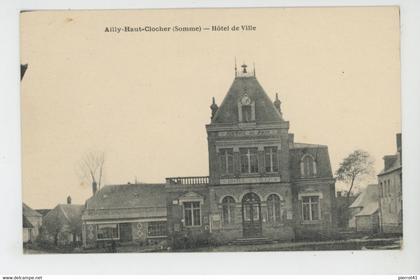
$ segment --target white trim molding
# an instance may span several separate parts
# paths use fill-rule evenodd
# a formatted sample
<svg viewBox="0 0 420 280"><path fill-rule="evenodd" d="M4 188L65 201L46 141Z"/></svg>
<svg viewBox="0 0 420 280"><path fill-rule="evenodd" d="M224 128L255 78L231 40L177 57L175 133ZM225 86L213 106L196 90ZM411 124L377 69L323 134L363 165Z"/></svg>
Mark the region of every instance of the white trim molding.
<svg viewBox="0 0 420 280"><path fill-rule="evenodd" d="M298 195L298 200L302 200L302 197L311 196L317 196L321 199L323 199L323 193L318 191L302 191L304 192L299 192Z"/></svg>

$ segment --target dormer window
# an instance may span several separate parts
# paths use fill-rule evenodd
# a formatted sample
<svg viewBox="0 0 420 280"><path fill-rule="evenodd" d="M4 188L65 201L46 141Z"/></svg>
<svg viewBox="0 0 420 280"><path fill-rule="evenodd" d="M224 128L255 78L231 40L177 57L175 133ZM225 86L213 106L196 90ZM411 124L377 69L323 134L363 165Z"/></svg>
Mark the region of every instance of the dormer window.
<svg viewBox="0 0 420 280"><path fill-rule="evenodd" d="M252 121L251 116L251 106L249 105L242 105L242 121L245 122L250 122Z"/></svg>
<svg viewBox="0 0 420 280"><path fill-rule="evenodd" d="M238 102L238 114L239 122L255 122L255 102L250 99L246 92L245 92Z"/></svg>
<svg viewBox="0 0 420 280"><path fill-rule="evenodd" d="M315 160L312 155L308 154L305 154L301 159L300 166L301 172L301 176L304 177L311 177L316 176L317 172L317 164Z"/></svg>

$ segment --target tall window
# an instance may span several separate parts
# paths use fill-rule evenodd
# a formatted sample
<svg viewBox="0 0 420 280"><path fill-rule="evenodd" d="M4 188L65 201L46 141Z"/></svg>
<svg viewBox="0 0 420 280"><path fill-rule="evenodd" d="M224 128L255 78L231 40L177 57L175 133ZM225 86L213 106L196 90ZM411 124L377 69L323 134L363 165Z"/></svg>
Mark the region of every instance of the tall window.
<svg viewBox="0 0 420 280"><path fill-rule="evenodd" d="M384 197L383 183L381 181L380 183L380 196L383 197Z"/></svg>
<svg viewBox="0 0 420 280"><path fill-rule="evenodd" d="M310 155L305 155L301 160L301 174L303 177L307 177L314 176L317 174L317 167L316 162L312 156Z"/></svg>
<svg viewBox="0 0 420 280"><path fill-rule="evenodd" d="M241 148L240 150L241 170L242 173L257 173L258 171L258 163L257 148Z"/></svg>
<svg viewBox="0 0 420 280"><path fill-rule="evenodd" d="M222 201L223 218L223 222L225 225L232 224L234 223L235 209L235 203L234 199L230 196L226 196Z"/></svg>
<svg viewBox="0 0 420 280"><path fill-rule="evenodd" d="M200 202L185 202L183 203L184 209L184 216L185 226L200 226L201 224L201 211Z"/></svg>
<svg viewBox="0 0 420 280"><path fill-rule="evenodd" d="M302 197L302 206L303 220L306 221L312 221L319 220L320 218L319 197L320 196L306 196Z"/></svg>
<svg viewBox="0 0 420 280"><path fill-rule="evenodd" d="M242 121L245 122L251 122L252 120L252 110L251 105L243 105L241 106L242 114Z"/></svg>
<svg viewBox="0 0 420 280"><path fill-rule="evenodd" d="M392 192L392 188L391 181L389 180L387 181L388 187L389 191L388 189L389 195L390 197Z"/></svg>
<svg viewBox="0 0 420 280"><path fill-rule="evenodd" d="M277 148L278 147L266 147L264 148L265 156L265 166L266 172L270 173L271 172L277 172L278 170Z"/></svg>
<svg viewBox="0 0 420 280"><path fill-rule="evenodd" d="M118 224L99 224L101 225L97 225L97 240L120 239L119 238L119 228Z"/></svg>
<svg viewBox="0 0 420 280"><path fill-rule="evenodd" d="M281 221L281 212L280 205L281 207L279 195L271 194L267 199L268 219L268 221L272 223Z"/></svg>
<svg viewBox="0 0 420 280"><path fill-rule="evenodd" d="M233 173L233 149L220 149L220 161L221 171L222 175L231 174Z"/></svg>
<svg viewBox="0 0 420 280"><path fill-rule="evenodd" d="M153 221L148 223L148 236L151 237L162 237L167 235L167 226L166 221Z"/></svg>

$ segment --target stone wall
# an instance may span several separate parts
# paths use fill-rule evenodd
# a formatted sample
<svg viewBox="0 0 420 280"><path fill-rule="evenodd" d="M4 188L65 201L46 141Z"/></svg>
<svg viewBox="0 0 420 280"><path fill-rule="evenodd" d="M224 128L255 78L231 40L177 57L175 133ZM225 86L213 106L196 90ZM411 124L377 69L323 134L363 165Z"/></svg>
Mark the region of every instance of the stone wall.
<svg viewBox="0 0 420 280"><path fill-rule="evenodd" d="M380 187L379 191L380 201L379 205L380 207L380 219L382 231L386 233L402 233L402 223L403 225L402 216L402 191L401 174L402 170L400 169L393 172L379 176L378 175L378 179ZM390 182L390 186L385 189L385 181Z"/></svg>

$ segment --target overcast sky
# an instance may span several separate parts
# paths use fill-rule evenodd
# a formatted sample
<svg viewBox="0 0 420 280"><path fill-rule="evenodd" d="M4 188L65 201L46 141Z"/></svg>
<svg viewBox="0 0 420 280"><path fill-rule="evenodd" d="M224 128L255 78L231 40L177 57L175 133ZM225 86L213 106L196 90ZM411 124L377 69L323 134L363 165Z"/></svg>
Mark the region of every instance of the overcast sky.
<svg viewBox="0 0 420 280"><path fill-rule="evenodd" d="M208 160L205 124L209 123L211 97L220 105L234 78L234 57L241 64L245 62L251 65L255 62L257 77L268 95L273 99L277 91L281 100L284 118L290 122L290 132L295 134L295 141L328 145L334 172L344 157L355 149L366 149L375 159L375 169L377 173L382 169L382 155L395 153L395 134L400 131L400 94L399 27L398 8L382 8L266 9L184 10L73 12L34 12L21 14L21 63L28 63L29 67L22 82L22 110L23 200L32 208L49 208L64 202L69 194L75 203L83 203L91 194L91 187L82 183L76 172L77 164L84 154L92 150L102 150L106 152L105 184L118 184L136 180L144 182L164 182L164 177L208 175ZM104 32L106 27L121 26L188 26L239 25L244 24L256 26L256 32L208 32L110 33Z"/></svg>

